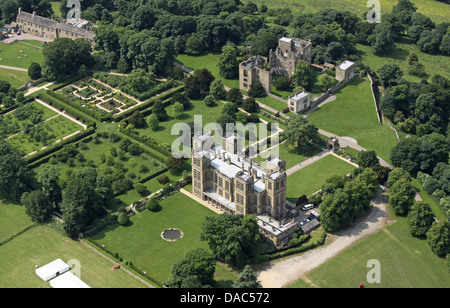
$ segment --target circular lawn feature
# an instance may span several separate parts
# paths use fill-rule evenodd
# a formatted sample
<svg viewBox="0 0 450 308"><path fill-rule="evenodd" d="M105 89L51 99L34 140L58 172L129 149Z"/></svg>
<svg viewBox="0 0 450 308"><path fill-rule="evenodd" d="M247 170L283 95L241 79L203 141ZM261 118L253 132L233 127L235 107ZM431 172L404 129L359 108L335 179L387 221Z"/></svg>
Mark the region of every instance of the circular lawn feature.
<svg viewBox="0 0 450 308"><path fill-rule="evenodd" d="M164 240L169 241L176 241L182 238L184 234L183 233L181 230L174 228L164 230L161 234L161 236Z"/></svg>

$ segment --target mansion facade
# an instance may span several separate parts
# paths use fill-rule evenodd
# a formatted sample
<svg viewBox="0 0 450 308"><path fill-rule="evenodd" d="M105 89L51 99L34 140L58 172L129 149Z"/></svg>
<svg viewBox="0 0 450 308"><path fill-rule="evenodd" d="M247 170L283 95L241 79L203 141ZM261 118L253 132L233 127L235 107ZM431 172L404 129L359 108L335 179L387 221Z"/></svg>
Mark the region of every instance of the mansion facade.
<svg viewBox="0 0 450 308"><path fill-rule="evenodd" d="M208 148L208 144L213 144L213 137L209 132L202 135L194 136L193 143L192 166L192 190L194 195L227 213L247 215L252 214L257 218L261 233L269 239L277 246L281 246L286 243L290 236L297 228L297 223L288 215L289 211L286 207L286 163L282 158L272 157L268 158L264 167L250 159L241 155L237 150L238 137L233 135L223 139L223 144Z"/></svg>

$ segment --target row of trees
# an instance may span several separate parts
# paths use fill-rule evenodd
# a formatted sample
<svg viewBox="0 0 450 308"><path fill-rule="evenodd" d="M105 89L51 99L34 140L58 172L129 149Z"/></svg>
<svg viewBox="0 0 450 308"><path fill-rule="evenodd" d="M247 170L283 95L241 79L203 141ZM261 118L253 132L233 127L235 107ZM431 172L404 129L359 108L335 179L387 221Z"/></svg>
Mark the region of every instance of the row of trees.
<svg viewBox="0 0 450 308"><path fill-rule="evenodd" d="M446 257L450 252L450 223L445 219L436 222L433 212L429 203L425 202L415 202L416 192L412 183L411 177L407 171L401 168L397 168L389 173L387 184L391 192L389 202L396 214L402 216L406 216L409 229L412 235L416 237L425 238L432 251L439 257Z"/></svg>

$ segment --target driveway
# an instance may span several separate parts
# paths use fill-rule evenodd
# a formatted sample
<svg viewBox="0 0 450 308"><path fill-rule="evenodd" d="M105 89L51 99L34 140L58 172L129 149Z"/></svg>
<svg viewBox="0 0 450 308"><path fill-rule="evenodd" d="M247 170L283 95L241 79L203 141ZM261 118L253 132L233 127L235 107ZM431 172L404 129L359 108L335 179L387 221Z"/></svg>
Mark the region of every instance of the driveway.
<svg viewBox="0 0 450 308"><path fill-rule="evenodd" d="M258 279L264 288L280 288L292 283L304 277L307 273L320 266L350 247L356 242L382 229L393 222L388 216L387 211L387 196L382 195L380 191L373 199L373 207L367 216L356 221L349 227L333 234L328 234L326 244L323 246L289 258L273 261L267 264L262 265L256 269L258 275Z"/></svg>

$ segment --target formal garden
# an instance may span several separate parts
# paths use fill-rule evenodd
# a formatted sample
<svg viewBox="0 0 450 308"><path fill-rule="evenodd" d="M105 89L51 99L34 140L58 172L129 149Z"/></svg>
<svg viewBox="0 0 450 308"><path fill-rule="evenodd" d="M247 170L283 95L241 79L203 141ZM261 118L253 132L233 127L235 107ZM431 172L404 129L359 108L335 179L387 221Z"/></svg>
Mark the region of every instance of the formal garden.
<svg viewBox="0 0 450 308"><path fill-rule="evenodd" d="M1 135L5 140L23 153L28 154L39 150L65 137L76 133L84 129L82 126L50 109L36 101L32 101L5 114L0 116Z"/></svg>

